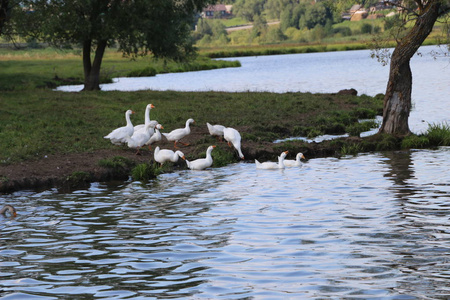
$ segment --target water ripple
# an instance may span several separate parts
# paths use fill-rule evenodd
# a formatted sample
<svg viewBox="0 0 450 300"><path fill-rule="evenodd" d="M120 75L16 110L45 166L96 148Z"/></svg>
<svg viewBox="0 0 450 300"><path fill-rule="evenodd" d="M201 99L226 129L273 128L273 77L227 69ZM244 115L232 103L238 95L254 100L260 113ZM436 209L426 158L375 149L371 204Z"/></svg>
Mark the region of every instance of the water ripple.
<svg viewBox="0 0 450 300"><path fill-rule="evenodd" d="M393 299L443 299L449 296L450 238L449 216L450 177L447 160L450 148L445 147L438 150L365 154L355 157L310 159L299 169L294 168L274 172L256 169L254 164L241 163L203 172L184 171L163 175L145 185L129 182L117 187L96 183L91 188L68 194L59 194L54 190L41 193L20 192L10 196L2 196L2 200L15 205L20 214L14 219L0 217L0 288L5 294L2 299L52 299L80 297L107 299L145 299L176 298L211 299L322 299L326 298Z"/></svg>

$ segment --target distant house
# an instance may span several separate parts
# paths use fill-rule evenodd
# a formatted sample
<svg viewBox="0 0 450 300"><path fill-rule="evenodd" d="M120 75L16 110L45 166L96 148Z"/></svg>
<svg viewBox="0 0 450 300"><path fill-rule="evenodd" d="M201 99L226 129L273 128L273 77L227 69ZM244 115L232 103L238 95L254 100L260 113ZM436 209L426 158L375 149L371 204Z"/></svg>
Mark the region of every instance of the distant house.
<svg viewBox="0 0 450 300"><path fill-rule="evenodd" d="M350 9L349 12L349 13L353 15L353 14L362 9L362 6L358 4L353 5Z"/></svg>
<svg viewBox="0 0 450 300"><path fill-rule="evenodd" d="M356 11L353 15L352 13L351 20L352 21L359 21L363 19L367 18L368 14L367 11L363 10L360 10Z"/></svg>
<svg viewBox="0 0 450 300"><path fill-rule="evenodd" d="M345 17L347 20L350 16L350 20L353 21L358 21L363 19L367 17L368 14L365 8L362 7L362 5L356 4L350 8L349 12Z"/></svg>
<svg viewBox="0 0 450 300"><path fill-rule="evenodd" d="M209 19L218 18L228 18L232 16L231 10L232 6L231 5L217 4L215 5L210 5L208 6L204 9L203 10L201 14L203 18Z"/></svg>

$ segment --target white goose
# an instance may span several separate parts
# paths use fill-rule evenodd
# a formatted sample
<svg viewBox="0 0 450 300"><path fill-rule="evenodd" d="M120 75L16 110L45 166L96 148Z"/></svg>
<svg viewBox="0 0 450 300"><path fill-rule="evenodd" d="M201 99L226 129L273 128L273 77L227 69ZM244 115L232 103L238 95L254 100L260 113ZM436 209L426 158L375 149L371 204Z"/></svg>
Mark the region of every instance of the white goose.
<svg viewBox="0 0 450 300"><path fill-rule="evenodd" d="M186 160L187 166L192 170L201 170L205 169L209 167L213 164L213 160L211 154L212 150L217 146L209 146L206 153L206 158L203 158L195 160L190 162L191 161Z"/></svg>
<svg viewBox="0 0 450 300"><path fill-rule="evenodd" d="M186 123L185 128L182 128L176 129L168 133L163 133L163 134L167 139L169 141L174 141L174 147L177 148L177 142L181 139L189 134L190 132L191 131L189 126L190 124L196 122L191 118L186 121ZM180 142L181 143L186 146L190 144L188 144Z"/></svg>
<svg viewBox="0 0 450 300"><path fill-rule="evenodd" d="M173 162L177 162L179 158L180 157L185 160L184 154L180 151L179 150L175 152L171 150L167 149L162 149L161 150L159 146L157 146L154 151L154 160L159 163L160 163L161 167L165 162L169 161Z"/></svg>
<svg viewBox="0 0 450 300"><path fill-rule="evenodd" d="M156 142L161 141L162 137L161 132L158 130L163 129L164 129L162 125L161 124L157 124L154 130L154 132L150 138L145 144L146 145L148 145L150 150L151 150L151 144L155 143Z"/></svg>
<svg viewBox="0 0 450 300"><path fill-rule="evenodd" d="M215 136L217 137L219 141L221 141L224 134L224 132L225 126L217 124L215 125L211 125L211 124L207 122L207 127L210 134L210 135Z"/></svg>
<svg viewBox="0 0 450 300"><path fill-rule="evenodd" d="M295 160L284 160L284 163L285 167L300 167L302 165L301 160L301 159L305 159L305 156L301 153L297 153L296 158Z"/></svg>
<svg viewBox="0 0 450 300"><path fill-rule="evenodd" d="M155 121L151 121L150 118L150 110L156 107L152 104L148 104L146 107L144 118L144 124L141 124L134 126L134 131L136 131L144 129L145 125L150 124L150 122L156 122L155 125L156 127L157 122Z"/></svg>
<svg viewBox="0 0 450 300"><path fill-rule="evenodd" d="M285 151L281 153L281 154L278 158L278 163L274 162L265 162L261 163L257 160L255 159L256 168L259 169L283 169L285 168L284 161L285 158L288 153L288 151Z"/></svg>
<svg viewBox="0 0 450 300"><path fill-rule="evenodd" d="M126 143L126 136L130 137L132 136L134 132L134 128L130 119L130 115L135 113L131 110L127 110L125 114L126 121L127 125L119 128L114 129L114 130L104 137L105 138L110 139L112 143L116 145L120 145L122 143Z"/></svg>
<svg viewBox="0 0 450 300"><path fill-rule="evenodd" d="M135 131L131 137L129 136L126 137L127 144L129 148L137 149L136 155L140 155L140 148L145 145L145 144L150 138L153 131L152 124L148 124L143 128L145 129L141 130Z"/></svg>
<svg viewBox="0 0 450 300"><path fill-rule="evenodd" d="M228 143L228 144L231 148L231 143L238 152L240 158L244 160L244 156L241 150L241 137L239 133L236 129L229 127L225 128L224 128L223 132L224 134L224 138Z"/></svg>

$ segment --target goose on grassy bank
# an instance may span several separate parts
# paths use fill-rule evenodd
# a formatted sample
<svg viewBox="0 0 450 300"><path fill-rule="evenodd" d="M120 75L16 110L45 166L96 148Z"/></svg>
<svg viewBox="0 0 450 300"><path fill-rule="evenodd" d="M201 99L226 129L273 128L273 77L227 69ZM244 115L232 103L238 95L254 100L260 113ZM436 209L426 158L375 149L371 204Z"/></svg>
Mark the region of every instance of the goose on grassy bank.
<svg viewBox="0 0 450 300"><path fill-rule="evenodd" d="M241 159L244 159L244 156L241 150L241 137L239 132L235 129L230 127L226 127L223 131L224 135L224 139L227 141L229 146L231 147L231 144L238 152L238 154Z"/></svg>
<svg viewBox="0 0 450 300"><path fill-rule="evenodd" d="M149 123L152 122L150 119L150 112L152 108L154 108L156 107L152 104L148 104L146 107L145 113L144 116L144 124L141 124L134 126L134 131L136 131L144 129L145 125L151 124ZM154 122L157 122L156 121L152 121ZM158 123L154 124L156 125Z"/></svg>
<svg viewBox="0 0 450 300"><path fill-rule="evenodd" d="M126 139L127 136L130 137L132 136L134 132L134 128L130 118L130 114L134 114L134 111L130 110L127 110L125 114L126 124L126 126L120 127L115 129L103 138L110 139L111 143L116 144L114 145L119 145L127 142Z"/></svg>
<svg viewBox="0 0 450 300"><path fill-rule="evenodd" d="M169 141L173 141L174 143L174 148L178 148L177 145L178 142L186 146L190 144L183 143L179 141L186 136L191 132L190 128L190 124L196 122L191 118L187 120L184 128L180 128L170 131L172 132L167 133L163 133L163 134L167 139Z"/></svg>
<svg viewBox="0 0 450 300"><path fill-rule="evenodd" d="M222 137L224 136L224 132L225 126L217 124L215 125L213 125L207 122L207 127L210 134L211 135L217 137L218 140L221 141L222 141Z"/></svg>

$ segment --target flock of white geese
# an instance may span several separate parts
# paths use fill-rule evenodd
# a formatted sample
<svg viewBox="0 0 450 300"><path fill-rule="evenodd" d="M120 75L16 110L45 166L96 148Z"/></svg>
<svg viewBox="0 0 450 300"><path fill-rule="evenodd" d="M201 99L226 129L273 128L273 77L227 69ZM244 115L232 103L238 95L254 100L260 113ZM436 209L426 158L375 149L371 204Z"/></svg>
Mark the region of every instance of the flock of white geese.
<svg viewBox="0 0 450 300"><path fill-rule="evenodd" d="M165 128L155 120L150 120L150 113L151 109L156 107L152 104L147 104L145 112L144 124L133 126L130 117L135 112L131 110L127 110L125 114L126 125L115 129L103 138L109 139L113 144L118 145L127 144L129 148L136 149L136 154L140 154L140 147L148 146L151 151L151 145L162 140L162 135L169 141L174 142L174 149L178 148L177 144L189 145L179 141L191 133L190 124L196 122L191 118L187 120L184 128L175 129L168 133L161 133L160 130ZM212 166L213 160L211 153L216 146L212 145L207 149L205 158L200 158L192 161L188 161L181 150L173 151L169 149L161 149L158 145L154 150L154 160L162 165L166 162L177 162L179 158L185 160L188 168L192 170L202 170ZM222 138L227 141L228 145L235 148L240 158L244 160L244 156L241 150L241 135L236 129L219 125L213 125L206 123L210 134L221 140ZM260 162L255 159L256 168L261 169L283 169L286 167L301 167L301 159L306 159L302 153L298 153L295 160L285 160L289 151L285 151L280 154L277 162Z"/></svg>

